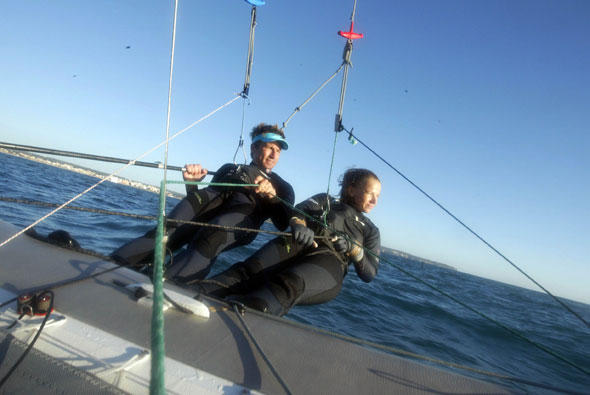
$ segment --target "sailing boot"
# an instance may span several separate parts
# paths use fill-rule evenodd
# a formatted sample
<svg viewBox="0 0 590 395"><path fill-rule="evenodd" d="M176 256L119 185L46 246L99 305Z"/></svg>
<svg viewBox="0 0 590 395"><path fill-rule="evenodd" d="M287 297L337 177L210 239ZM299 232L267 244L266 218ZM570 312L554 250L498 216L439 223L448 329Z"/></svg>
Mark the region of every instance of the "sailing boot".
<svg viewBox="0 0 590 395"><path fill-rule="evenodd" d="M197 284L200 292L213 296L222 298L231 294L240 294L246 292L250 289L252 280L259 274L260 270L259 265L254 261L247 261L236 263L224 271L210 278L201 280Z"/></svg>
<svg viewBox="0 0 590 395"><path fill-rule="evenodd" d="M257 291L243 295L231 295L225 298L228 302L244 306L269 314L281 316L285 313L283 307L268 288L264 288Z"/></svg>

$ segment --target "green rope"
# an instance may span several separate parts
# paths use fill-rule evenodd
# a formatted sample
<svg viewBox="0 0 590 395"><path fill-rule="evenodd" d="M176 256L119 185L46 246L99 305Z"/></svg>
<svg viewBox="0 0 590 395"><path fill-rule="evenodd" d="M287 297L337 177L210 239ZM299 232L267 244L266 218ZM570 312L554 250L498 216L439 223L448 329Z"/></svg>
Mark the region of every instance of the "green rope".
<svg viewBox="0 0 590 395"><path fill-rule="evenodd" d="M153 294L152 320L151 331L151 347L152 351L151 362L151 371L150 394L165 394L165 382L164 378L165 368L164 324L163 307L164 303L163 288L163 271L164 255L163 251L164 239L165 182L166 181L162 181L160 191L160 213L157 226L154 257L153 282L154 289Z"/></svg>
<svg viewBox="0 0 590 395"><path fill-rule="evenodd" d="M328 181L327 190L326 194L329 196L330 185L332 176L335 158L336 146L337 142L338 134L336 131L334 134L334 139L333 143L331 161L330 165ZM330 210L330 208L329 197L327 200L327 206L326 210L322 213L323 226L327 227L327 216Z"/></svg>
<svg viewBox="0 0 590 395"><path fill-rule="evenodd" d="M258 187L258 184L254 184L234 183L226 183L210 182L206 182L184 181L175 181L171 180L166 182L168 184L184 184L189 185L212 186L217 186L240 187Z"/></svg>

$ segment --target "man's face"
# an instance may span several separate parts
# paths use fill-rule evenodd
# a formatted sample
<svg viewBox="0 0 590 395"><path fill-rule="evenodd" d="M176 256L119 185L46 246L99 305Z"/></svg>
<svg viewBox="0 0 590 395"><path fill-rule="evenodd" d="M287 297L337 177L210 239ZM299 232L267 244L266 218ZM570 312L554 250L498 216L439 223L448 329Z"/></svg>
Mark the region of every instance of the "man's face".
<svg viewBox="0 0 590 395"><path fill-rule="evenodd" d="M260 143L251 145L251 154L253 162L260 167L264 168L267 172L272 170L277 163L281 153L281 149L278 143L272 142L258 142Z"/></svg>

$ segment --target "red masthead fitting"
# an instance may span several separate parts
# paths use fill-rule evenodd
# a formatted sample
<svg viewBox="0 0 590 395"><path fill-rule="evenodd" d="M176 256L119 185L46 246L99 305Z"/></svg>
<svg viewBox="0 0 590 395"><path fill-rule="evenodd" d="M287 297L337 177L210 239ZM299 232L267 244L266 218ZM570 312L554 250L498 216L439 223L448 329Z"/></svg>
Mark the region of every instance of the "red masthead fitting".
<svg viewBox="0 0 590 395"><path fill-rule="evenodd" d="M341 36L351 40L356 39L363 38L363 34L354 32L354 22L351 21L350 31L338 31L338 34Z"/></svg>

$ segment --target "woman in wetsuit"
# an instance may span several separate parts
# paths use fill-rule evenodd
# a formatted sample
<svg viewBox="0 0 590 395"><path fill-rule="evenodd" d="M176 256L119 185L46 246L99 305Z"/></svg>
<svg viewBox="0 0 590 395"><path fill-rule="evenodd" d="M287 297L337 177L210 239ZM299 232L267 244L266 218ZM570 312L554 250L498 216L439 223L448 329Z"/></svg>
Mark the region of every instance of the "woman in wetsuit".
<svg viewBox="0 0 590 395"><path fill-rule="evenodd" d="M239 184L257 184L258 188L248 187L222 187L210 186L200 190L195 186L187 186L187 196L179 202L166 218L170 220L197 221L221 226L259 229L265 220L270 219L279 230L285 230L289 224L290 207L281 202L277 197L291 204L295 201L293 187L272 170L277 163L282 150L289 148L282 132L276 125L260 124L251 131L252 140L251 149L252 162L248 165L225 164L216 173L212 181ZM243 231L234 231L211 227L201 227L189 224L180 225L172 221L167 222L168 249L174 252L187 243L187 248L174 256L166 270L165 277L180 284L189 284L193 281L206 277L217 256L222 252L252 242L258 233ZM155 229L152 229L143 236L133 240L114 251L111 256L123 265L140 266L153 261ZM183 176L186 181L201 181L207 174L207 170L198 165L187 165Z"/></svg>
<svg viewBox="0 0 590 395"><path fill-rule="evenodd" d="M223 297L242 303L252 308L277 315L285 315L295 304L315 304L324 303L336 297L341 289L349 264L353 264L357 274L364 282L370 282L377 274L380 250L380 237L378 228L364 215L372 210L377 203L381 190L381 184L375 173L365 169L350 169L343 175L339 200L324 193L316 195L298 204L291 222L293 237L279 237L270 241L244 262L238 263L218 275L199 283L200 290L214 296ZM326 219L327 227L322 226L322 217L328 208Z"/></svg>

